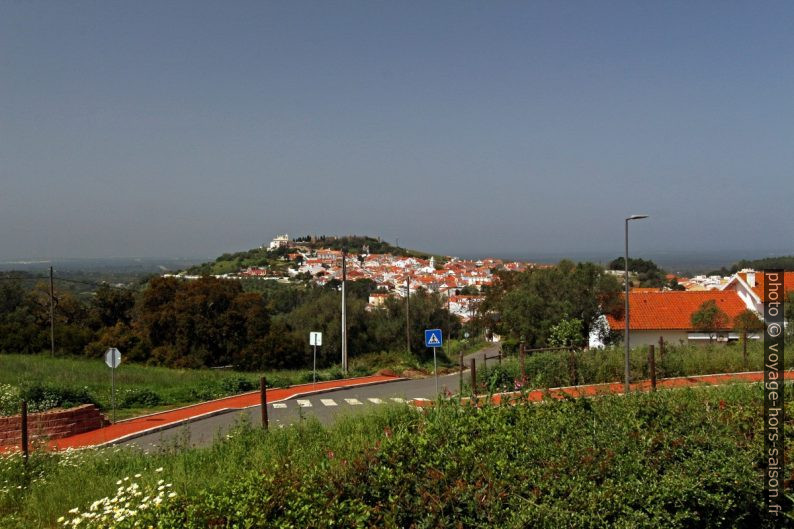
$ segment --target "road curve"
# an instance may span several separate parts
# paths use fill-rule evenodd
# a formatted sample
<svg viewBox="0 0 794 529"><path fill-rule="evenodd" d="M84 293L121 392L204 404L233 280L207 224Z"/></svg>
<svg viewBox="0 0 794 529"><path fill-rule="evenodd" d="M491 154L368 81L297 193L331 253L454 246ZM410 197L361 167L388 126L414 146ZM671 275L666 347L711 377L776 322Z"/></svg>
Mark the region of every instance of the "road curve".
<svg viewBox="0 0 794 529"><path fill-rule="evenodd" d="M403 379L371 385L334 389L268 403L268 415L271 428L283 427L314 416L323 424L330 424L341 414L351 414L360 413L382 405L400 403L415 399L433 399L437 396L435 377L417 379ZM261 406L255 405L241 410L232 410L185 423L176 424L151 433L136 436L123 442L146 449L153 449L178 442L198 446L210 445L218 436L224 436L232 426L240 420L242 415L246 415L252 424L261 424ZM483 356L487 354L489 358L498 354L499 343L489 345L464 357L465 366L474 357L478 366L482 365ZM458 391L461 375L457 373L439 376L439 390Z"/></svg>

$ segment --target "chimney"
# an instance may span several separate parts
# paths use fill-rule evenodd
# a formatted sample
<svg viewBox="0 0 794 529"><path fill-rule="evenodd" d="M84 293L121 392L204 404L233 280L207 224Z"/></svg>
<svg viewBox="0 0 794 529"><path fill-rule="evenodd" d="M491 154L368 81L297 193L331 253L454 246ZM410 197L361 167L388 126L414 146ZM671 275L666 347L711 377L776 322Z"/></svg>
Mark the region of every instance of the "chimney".
<svg viewBox="0 0 794 529"><path fill-rule="evenodd" d="M755 275L755 271L748 271L746 274L746 279L749 286L754 288L756 286Z"/></svg>

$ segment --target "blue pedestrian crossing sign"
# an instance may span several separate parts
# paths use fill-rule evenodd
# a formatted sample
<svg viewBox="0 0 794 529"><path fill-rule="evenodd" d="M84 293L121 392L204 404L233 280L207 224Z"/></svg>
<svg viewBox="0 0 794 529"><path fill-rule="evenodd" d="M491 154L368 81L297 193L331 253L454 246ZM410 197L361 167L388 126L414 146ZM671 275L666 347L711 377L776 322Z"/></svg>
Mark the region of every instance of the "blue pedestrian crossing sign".
<svg viewBox="0 0 794 529"><path fill-rule="evenodd" d="M441 347L443 342L442 333L441 329L429 329L425 331L425 347Z"/></svg>

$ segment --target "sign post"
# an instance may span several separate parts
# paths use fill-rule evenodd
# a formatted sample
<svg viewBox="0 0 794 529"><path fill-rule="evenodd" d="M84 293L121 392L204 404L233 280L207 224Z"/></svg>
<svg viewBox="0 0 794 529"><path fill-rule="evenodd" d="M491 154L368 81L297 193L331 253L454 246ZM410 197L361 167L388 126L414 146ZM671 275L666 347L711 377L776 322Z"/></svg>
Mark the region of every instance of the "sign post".
<svg viewBox="0 0 794 529"><path fill-rule="evenodd" d="M322 332L310 332L310 345L313 346L313 383L316 384L316 367L317 351L317 347L322 345Z"/></svg>
<svg viewBox="0 0 794 529"><path fill-rule="evenodd" d="M442 346L443 342L442 331L439 329L429 329L425 331L425 343L426 347L433 347L434 363L434 373L436 384L436 394L439 395L439 382L437 368L437 348Z"/></svg>
<svg viewBox="0 0 794 529"><path fill-rule="evenodd" d="M115 394L115 369L121 364L121 352L116 348L108 348L105 354L105 362L111 369L111 382L112 396L113 422L116 423L116 418L115 411L116 407Z"/></svg>

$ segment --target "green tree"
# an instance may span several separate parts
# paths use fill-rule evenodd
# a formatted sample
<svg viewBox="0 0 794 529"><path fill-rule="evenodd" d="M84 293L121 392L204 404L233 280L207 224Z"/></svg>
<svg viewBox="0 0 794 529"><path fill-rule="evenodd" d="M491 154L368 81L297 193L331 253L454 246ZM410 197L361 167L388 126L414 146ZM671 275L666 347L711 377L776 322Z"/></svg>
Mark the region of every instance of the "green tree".
<svg viewBox="0 0 794 529"><path fill-rule="evenodd" d="M487 322L499 334L516 338L524 335L530 348L547 345L552 328L564 319L579 319L582 323L581 335L587 336L602 314L613 314L621 311L620 285L614 276L606 274L603 268L592 263L574 263L570 261L562 261L557 266L545 269L529 269L523 272L500 272L495 286L486 292L485 299L479 309L479 318Z"/></svg>
<svg viewBox="0 0 794 529"><path fill-rule="evenodd" d="M550 329L549 345L554 346L559 346L563 347L576 345L580 345L583 341L582 330L582 321L576 318L564 319Z"/></svg>
<svg viewBox="0 0 794 529"><path fill-rule="evenodd" d="M254 293L244 293L239 282L208 278L184 282L171 278L159 278L152 281L144 292L136 309L138 316L136 323L141 338L145 345L151 349L151 359L158 363L180 367L197 367L226 365L241 361L241 351L268 335L269 321L265 302L261 295Z"/></svg>
<svg viewBox="0 0 794 529"><path fill-rule="evenodd" d="M90 326L87 306L70 292L56 289L54 293L54 326L55 354L79 355L84 353L86 347L94 337L94 333ZM49 349L50 303L49 285L44 283L38 283L28 294L27 302L30 308L30 312L40 333L44 336L46 345L43 349Z"/></svg>
<svg viewBox="0 0 794 529"><path fill-rule="evenodd" d="M709 340L713 341L714 335L717 331L727 329L730 324L730 320L727 314L723 310L719 308L714 300L706 300L691 316L691 322L694 328L698 330L709 334Z"/></svg>
<svg viewBox="0 0 794 529"><path fill-rule="evenodd" d="M639 282L639 287L656 287L671 286L667 280L665 271L659 267L651 260L646 260L639 258L629 258L628 265L629 271L635 273ZM618 257L609 263L608 268L611 270L625 270L625 261L624 257Z"/></svg>
<svg viewBox="0 0 794 529"><path fill-rule="evenodd" d="M761 331L763 328L763 322L753 310L746 309L735 317L733 322L735 330L740 333L746 332L751 333Z"/></svg>
<svg viewBox="0 0 794 529"><path fill-rule="evenodd" d="M685 287L678 282L676 278L672 278L666 283L665 287L673 291L685 291L686 289Z"/></svg>
<svg viewBox="0 0 794 529"><path fill-rule="evenodd" d="M33 311L33 306L30 294L16 281L5 280L0 282L0 352L7 353L21 353L26 354L37 353L48 347L49 337L43 330L41 322Z"/></svg>
<svg viewBox="0 0 794 529"><path fill-rule="evenodd" d="M431 293L421 289L410 295L409 324L412 353L420 358L428 358L432 356L432 350L425 347L424 342L424 329L441 328L445 335L445 339L449 339L448 333L456 337L461 329L460 321L446 310L446 299L437 293ZM388 298L384 305L370 312L369 325L369 335L380 350L406 350L406 303L404 298Z"/></svg>
<svg viewBox="0 0 794 529"><path fill-rule="evenodd" d="M369 295L377 290L377 283L371 279L365 278L352 281L347 281L346 286L346 295L348 299L356 298L368 301ZM325 284L324 288L335 291L341 291L341 280L337 279L332 279Z"/></svg>
<svg viewBox="0 0 794 529"><path fill-rule="evenodd" d="M100 329L104 327L110 327L114 326L118 323L128 326L131 322L132 318L132 310L135 304L135 296L134 292L125 289L113 288L107 285L102 285L95 291L90 304L89 313L90 323L94 329Z"/></svg>
<svg viewBox="0 0 794 529"><path fill-rule="evenodd" d="M271 323L270 331L266 336L256 339L247 345L235 363L242 369L255 370L278 369L284 369L300 367L306 367L303 341L297 331L290 329L283 318L275 318Z"/></svg>

